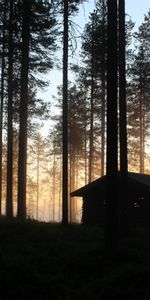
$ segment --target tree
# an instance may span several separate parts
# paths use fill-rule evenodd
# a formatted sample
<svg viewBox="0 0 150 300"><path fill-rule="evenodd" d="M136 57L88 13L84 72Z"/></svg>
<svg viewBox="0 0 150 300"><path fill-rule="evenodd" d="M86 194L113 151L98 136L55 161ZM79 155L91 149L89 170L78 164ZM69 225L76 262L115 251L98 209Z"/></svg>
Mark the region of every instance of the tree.
<svg viewBox="0 0 150 300"><path fill-rule="evenodd" d="M2 176L2 146L3 126L3 118L4 100L4 83L5 59L5 42L6 18L6 2L5 0L3 4L4 8L3 12L2 27L2 53L1 70L1 96L0 113L0 216L2 212Z"/></svg>
<svg viewBox="0 0 150 300"><path fill-rule="evenodd" d="M108 0L108 40L107 71L107 168L107 179L106 202L106 213L105 236L105 242L106 250L109 254L113 255L116 250L118 238L118 182L117 178L118 174L118 134L117 129L118 125L117 104L117 1L112 0Z"/></svg>
<svg viewBox="0 0 150 300"><path fill-rule="evenodd" d="M90 183L93 179L93 112L94 108L93 106L94 82L94 63L93 54L94 48L93 33L94 35L93 28L93 19L92 21L92 39L91 50L92 52L90 65L91 71L91 81L90 98L90 140L89 162L89 181Z"/></svg>
<svg viewBox="0 0 150 300"><path fill-rule="evenodd" d="M106 16L105 0L103 0L102 3L103 12L102 23L102 45L104 45L102 48L102 58L101 77L102 87L102 91L101 102L102 100L101 109L101 176L105 175L104 174L105 156L105 111L106 103L105 99L106 95L106 51L105 47L106 43L106 29L105 31L106 23L106 19L105 14Z"/></svg>
<svg viewBox="0 0 150 300"><path fill-rule="evenodd" d="M64 17L63 46L63 125L62 130L63 152L62 171L62 223L65 225L69 224L68 223L68 1L64 1Z"/></svg>
<svg viewBox="0 0 150 300"><path fill-rule="evenodd" d="M22 35L22 52L21 75L20 105L20 120L19 143L19 148L18 171L18 216L21 220L25 218L26 196L26 174L27 142L27 121L29 105L28 92L28 80L30 77L31 88L38 81L34 81L33 73L31 69L35 70L35 67L37 72L46 72L47 70L52 68L53 63L51 57L47 53L47 49L54 50L54 37L48 37L49 29L55 25L55 19L50 17L50 20L46 19L50 13L51 5L48 0L43 3L43 1L29 3L29 1L23 1L23 12ZM32 56L33 50L38 52L36 56ZM38 80L39 84L43 86L43 82ZM42 59L43 54L45 59L43 61ZM37 44L37 36L39 39ZM43 37L38 35L43 34ZM36 9L34 12L34 7Z"/></svg>
<svg viewBox="0 0 150 300"><path fill-rule="evenodd" d="M90 128L89 153L89 180L94 179L94 163L96 155L96 141L97 139L99 144L100 160L99 162L102 176L104 175L105 153L105 125L106 87L106 59L107 47L106 43L107 39L107 31L106 8L106 2L101 0L96 3L96 8L90 16L90 20L88 24L86 24L84 32L82 39L82 54L85 71L87 78L86 82L87 86L86 89L90 87L90 115L89 117L91 130Z"/></svg>
<svg viewBox="0 0 150 300"><path fill-rule="evenodd" d="M32 138L33 140L34 138L33 143L31 139L30 144L30 157L32 157L32 162L30 158L27 163L32 164L32 172L33 174L35 170L35 176L34 174L35 182L35 187L36 201L35 205L36 209L35 208L36 214L35 213L37 221L39 218L40 199L40 184L43 177L42 170L43 169L45 164L48 164L46 150L46 146L47 146L46 142L42 136L41 133L38 132L34 133ZM28 190L28 185L27 188Z"/></svg>
<svg viewBox="0 0 150 300"><path fill-rule="evenodd" d="M120 120L119 126L120 132L120 172L124 174L125 176L127 173L127 136L126 115L126 110L127 112L126 105L126 78L125 73L126 75L125 58L125 5L124 0L120 0L119 3L119 108L120 116L119 120Z"/></svg>
<svg viewBox="0 0 150 300"><path fill-rule="evenodd" d="M128 96L129 110L128 114L129 132L129 147L130 161L135 164L137 169L140 173L144 173L145 167L145 160L146 154L145 148L146 142L149 136L149 103L148 99L150 94L149 83L150 85L149 74L150 64L149 60L150 50L150 38L149 40L150 32L150 28L149 24L150 16L149 12L145 17L144 21L139 28L138 32L135 34L136 42L136 51L132 62L130 76L130 80ZM133 165L134 169L136 167Z"/></svg>
<svg viewBox="0 0 150 300"><path fill-rule="evenodd" d="M13 1L13 13L11 20L13 26L9 26L10 20L9 15L10 15L9 11L11 6L11 1L4 1L0 4L2 13L2 17L6 14L5 35L5 39L1 40L2 44L1 49L1 54L3 57L2 50L5 45L5 71L4 73L6 82L5 87L5 99L9 98L8 107L5 105L4 109L8 109L8 129L9 133L8 146L8 161L7 159L9 173L7 171L8 177L7 191L8 197L7 206L9 207L12 200L12 196L13 184L12 180L11 167L13 164L12 150L13 146L13 127L18 132L16 129L18 128L19 112L20 88L21 66L21 49L22 37L21 37L23 13L23 1ZM55 48L55 19L52 13L52 4L47 0L45 1L32 1L30 13L30 23L29 64L29 70L28 74L29 82L29 88L28 93L29 97L28 102L28 116L39 114L40 109L47 109L47 104L43 104L40 99L37 99L36 90L37 92L37 87L44 88L48 83L39 77L39 73L45 73L53 67L52 53ZM12 32L11 46L13 51L9 51L10 45L11 30ZM12 67L10 67L10 54L12 57ZM11 105L11 92L12 90L13 100ZM28 128L30 127L31 123L28 118ZM12 73L10 77L10 68ZM1 23L3 20L1 17Z"/></svg>
<svg viewBox="0 0 150 300"><path fill-rule="evenodd" d="M49 197L50 205L49 211L51 214L51 220L53 221L57 220L62 221L62 217L61 219L62 213L62 184L62 126L60 126L61 119L60 121L60 118L58 122L57 117L56 115L54 118L55 119L54 128L49 132L48 143L50 147L49 151L51 159L51 166L49 174L50 174L51 188ZM61 99L62 101L62 97L61 95Z"/></svg>
<svg viewBox="0 0 150 300"><path fill-rule="evenodd" d="M9 9L10 10L9 15L9 39L8 43L9 47L8 52L9 50L8 59L8 112L7 139L7 182L6 201L6 216L10 218L13 216L12 194L13 178L13 124L12 126L13 118L13 13L14 1L10 0Z"/></svg>
<svg viewBox="0 0 150 300"><path fill-rule="evenodd" d="M126 231L127 231L127 217L126 213L128 197L127 190L127 174L128 170L127 153L127 123L126 119L127 117L126 96L126 70L125 43L126 40L125 35L125 4L124 0L120 0L119 3L119 113L120 113L119 117L120 149L120 177L121 181L120 188L120 203L121 209L120 207L121 212L120 221L122 225L121 228L122 233Z"/></svg>
<svg viewBox="0 0 150 300"><path fill-rule="evenodd" d="M86 127L85 129L85 117L84 113L85 109L84 104L84 100L83 95L81 91L76 85L72 85L68 90L68 116L69 114L68 123L68 131L69 143L68 141L69 149L69 166L70 178L69 182L70 188L70 192L74 190L78 187L78 174L80 174L80 180L82 180L82 175L83 165L82 161L84 157L85 151L84 147L85 147L84 139ZM70 221L73 222L75 221L75 217L76 213L77 205L76 206L77 201L72 201L72 199L70 196Z"/></svg>
<svg viewBox="0 0 150 300"><path fill-rule="evenodd" d="M26 173L27 151L27 119L28 97L28 83L29 61L29 51L30 29L30 11L31 7L30 6L31 4L29 0L24 0L23 3L23 13L22 36L22 55L21 74L21 78L20 101L20 117L19 140L19 146L18 169L18 208L17 215L20 220L24 220L26 217Z"/></svg>
<svg viewBox="0 0 150 300"><path fill-rule="evenodd" d="M63 114L62 135L63 146L62 153L63 151L62 165L62 224L67 225L68 223L68 33L69 35L68 27L69 15L72 11L76 10L76 6L74 4L72 7L72 2L77 3L83 2L79 0L73 1L69 0L71 1L63 1L63 54Z"/></svg>

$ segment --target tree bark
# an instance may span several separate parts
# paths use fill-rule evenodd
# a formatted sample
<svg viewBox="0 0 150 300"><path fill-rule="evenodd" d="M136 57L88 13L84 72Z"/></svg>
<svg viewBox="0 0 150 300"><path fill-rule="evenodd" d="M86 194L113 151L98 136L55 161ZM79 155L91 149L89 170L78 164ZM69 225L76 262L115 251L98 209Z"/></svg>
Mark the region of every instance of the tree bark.
<svg viewBox="0 0 150 300"><path fill-rule="evenodd" d="M109 255L113 255L117 248L118 236L118 173L118 134L117 129L118 125L117 110L117 0L108 0L108 46L107 69L107 164L106 169L107 175L106 204L106 212L105 235L105 243L106 251Z"/></svg>
<svg viewBox="0 0 150 300"><path fill-rule="evenodd" d="M90 141L89 158L89 184L93 179L93 113L94 105L93 101L94 95L94 62L93 55L94 51L93 51L94 46L93 35L93 22L92 24L92 51L91 56L92 54L91 61L91 86L90 103Z"/></svg>
<svg viewBox="0 0 150 300"><path fill-rule="evenodd" d="M55 221L55 210L56 194L56 155L55 151L56 153L55 144L55 140L52 142L54 143L53 154L53 197L52 202L53 200L52 205L52 219L54 223Z"/></svg>
<svg viewBox="0 0 150 300"><path fill-rule="evenodd" d="M120 135L120 178L121 182L119 186L120 188L120 230L123 235L127 232L127 217L128 197L127 174L128 170L127 155L127 127L126 114L127 110L126 103L126 78L125 49L125 1L123 0L119 0L119 105L120 117L119 121Z"/></svg>
<svg viewBox="0 0 150 300"><path fill-rule="evenodd" d="M37 192L36 207L36 217L38 221L39 215L39 177L40 161L40 140L38 135L37 138Z"/></svg>
<svg viewBox="0 0 150 300"><path fill-rule="evenodd" d="M5 39L6 21L6 1L4 1L4 5L3 20L2 40L2 53L1 70L1 96L0 113L0 217L2 213L2 157L3 153L2 149L3 145L2 139L3 133L3 114L4 96L4 79L5 61Z"/></svg>
<svg viewBox="0 0 150 300"><path fill-rule="evenodd" d="M27 158L27 120L28 98L28 81L29 59L29 50L30 28L30 0L24 0L23 3L23 13L22 36L22 55L21 76L21 80L20 103L20 117L19 140L19 147L18 170L18 209L17 214L18 218L22 221L25 220L26 216L26 180Z"/></svg>
<svg viewBox="0 0 150 300"><path fill-rule="evenodd" d="M87 110L86 99L85 102L85 112L84 127L84 162L85 178L85 186L88 182L88 178L87 165L88 165L87 158L88 157L87 150L88 146L87 148Z"/></svg>
<svg viewBox="0 0 150 300"><path fill-rule="evenodd" d="M106 104L105 99L105 95L106 85L105 81L106 81L105 69L105 65L103 65L102 68L102 78L101 76L102 82L102 95L101 112L101 176L104 176L105 160L105 102ZM103 60L105 60L105 56L103 56Z"/></svg>
<svg viewBox="0 0 150 300"><path fill-rule="evenodd" d="M74 150L74 148L71 144L70 147L70 192L75 190L75 179L76 171L75 173L76 158L76 154ZM73 223L75 219L75 201L70 195L70 223Z"/></svg>
<svg viewBox="0 0 150 300"><path fill-rule="evenodd" d="M125 65L125 5L124 0L119 0L119 98L120 118L120 167L120 171L125 174L127 173L127 140L126 111L127 111L126 104L126 81L125 72L126 74Z"/></svg>
<svg viewBox="0 0 150 300"><path fill-rule="evenodd" d="M63 147L62 172L62 224L67 225L68 223L68 1L64 1L64 20L63 47L63 129L62 127L63 134L62 138L63 142Z"/></svg>
<svg viewBox="0 0 150 300"><path fill-rule="evenodd" d="M105 36L105 14L104 16L105 10L105 1L103 0L102 4L103 12L102 25L103 23L102 41L103 48L102 49L102 65L101 76L102 90L101 107L101 176L104 176L105 162L105 126L106 128L105 120L106 100L105 102L106 90L106 65L105 61L106 61Z"/></svg>
<svg viewBox="0 0 150 300"><path fill-rule="evenodd" d="M13 124L12 126L13 118L13 81L12 83L13 77L13 0L10 0L10 4L9 23L9 40L8 44L9 48L8 65L8 114L7 143L7 177L6 198L6 216L10 218L14 217L13 216Z"/></svg>
<svg viewBox="0 0 150 300"><path fill-rule="evenodd" d="M139 121L140 125L139 123L140 129L140 154L139 152L140 160L140 173L144 173L144 120L143 105L144 95L143 90L143 86L142 82L143 80L142 76L143 78L142 69L142 59L144 59L143 54L143 48L142 50L141 54L142 58L141 56L140 67L140 82L139 86L140 90L139 109Z"/></svg>

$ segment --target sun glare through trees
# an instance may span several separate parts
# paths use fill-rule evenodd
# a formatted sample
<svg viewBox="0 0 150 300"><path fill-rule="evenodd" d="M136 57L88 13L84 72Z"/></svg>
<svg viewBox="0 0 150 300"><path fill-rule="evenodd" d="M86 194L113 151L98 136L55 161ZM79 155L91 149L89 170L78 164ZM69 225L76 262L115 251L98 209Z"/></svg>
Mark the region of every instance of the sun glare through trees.
<svg viewBox="0 0 150 300"><path fill-rule="evenodd" d="M82 197L76 196L72 197L71 193L87 185L110 172L112 163L116 163L116 170L124 175L128 171L132 173L150 174L150 28L150 8L145 6L145 15L137 28L129 11L125 11L125 18L122 14L121 1L116 1L115 23L113 23L112 5L110 0L85 1L77 0L64 1L60 0L46 1L27 0L17 1L9 1L1 0L0 5L1 14L0 19L0 52L1 84L0 95L1 99L0 118L0 214L5 215L9 218L16 216L22 220L31 218L48 222L65 222L78 223L82 221L83 215L83 206ZM63 74L61 84L57 79L54 73ZM83 17L87 8L88 14L87 22ZM138 4L132 0L135 4L135 10L138 10ZM119 128L118 134L112 130ZM113 115L113 106L117 116ZM112 30L116 25L116 33ZM115 146L118 151L115 155ZM43 128L47 128L45 134Z"/></svg>

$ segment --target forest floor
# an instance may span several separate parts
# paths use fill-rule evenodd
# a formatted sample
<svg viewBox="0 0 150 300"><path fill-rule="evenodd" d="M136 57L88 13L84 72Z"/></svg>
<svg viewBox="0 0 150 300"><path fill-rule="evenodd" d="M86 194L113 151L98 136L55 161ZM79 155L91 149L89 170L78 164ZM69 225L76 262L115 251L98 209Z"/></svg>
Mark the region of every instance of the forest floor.
<svg viewBox="0 0 150 300"><path fill-rule="evenodd" d="M86 227L79 225L70 225L69 228L58 225L28 221L24 224L20 224L15 221L9 222L5 220L0 220L0 299L23 300L37 299L48 300L76 300L80 299L84 300L119 299L131 299L150 300L150 229L134 229L128 238L121 241L122 254L118 255L116 259L112 260L105 257L104 252L103 230L98 227Z"/></svg>

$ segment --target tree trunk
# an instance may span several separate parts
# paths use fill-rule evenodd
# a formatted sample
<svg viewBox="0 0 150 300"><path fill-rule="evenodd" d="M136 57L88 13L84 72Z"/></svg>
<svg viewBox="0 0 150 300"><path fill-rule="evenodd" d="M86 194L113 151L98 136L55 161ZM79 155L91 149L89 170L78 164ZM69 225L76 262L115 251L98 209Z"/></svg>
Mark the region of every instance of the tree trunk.
<svg viewBox="0 0 150 300"><path fill-rule="evenodd" d="M5 61L5 39L6 21L6 1L4 1L4 5L3 22L2 40L2 53L1 70L1 96L0 113L0 217L2 213L2 154L3 156L2 148L3 144L2 140L3 132L3 113L4 95L4 79Z"/></svg>
<svg viewBox="0 0 150 300"><path fill-rule="evenodd" d="M102 99L101 116L101 176L104 176L105 166L105 81L103 81L102 84Z"/></svg>
<svg viewBox="0 0 150 300"><path fill-rule="evenodd" d="M62 187L61 181L62 179L62 169L61 164L62 166L62 159L60 154L59 162L60 172L60 176L58 182L59 186L58 189L59 187L58 194L58 213L59 211L58 215L58 219L60 223L61 221L61 211L62 213L61 205L61 201Z"/></svg>
<svg viewBox="0 0 150 300"><path fill-rule="evenodd" d="M62 224L67 225L68 223L68 1L64 1L64 20L63 47L63 129L62 127L63 135L63 152L62 171Z"/></svg>
<svg viewBox="0 0 150 300"><path fill-rule="evenodd" d="M106 212L105 235L105 243L106 251L109 255L113 255L116 250L117 246L118 236L118 180L118 148L117 117L117 0L108 0L108 46L107 69L107 170L107 179L106 202Z"/></svg>
<svg viewBox="0 0 150 300"><path fill-rule="evenodd" d="M9 40L8 45L9 49L8 64L8 118L7 145L7 177L6 198L6 216L10 218L14 217L13 216L13 191L12 193L13 185L13 124L12 126L13 118L13 81L12 83L13 77L13 0L11 0L10 3L9 24Z"/></svg>
<svg viewBox="0 0 150 300"><path fill-rule="evenodd" d="M124 0L119 0L119 98L120 118L120 167L120 171L126 175L127 171L127 140L126 111L127 111L126 104L126 81L125 72L126 74L125 65L125 5Z"/></svg>
<svg viewBox="0 0 150 300"><path fill-rule="evenodd" d="M125 234L127 231L127 215L128 199L127 178L128 167L127 158L127 131L126 110L127 112L126 103L126 78L125 73L126 75L125 58L125 1L123 0L119 0L119 103L120 117L119 121L120 135L120 176L121 184L119 185L120 189L120 226L121 234Z"/></svg>
<svg viewBox="0 0 150 300"><path fill-rule="evenodd" d="M143 157L142 155L143 159L143 165L142 163L143 171L142 169L144 175L145 169L145 131L146 133L145 126L145 119L144 106L143 108L143 117L142 115L143 123L143 129L142 127L143 130L142 143ZM144 102L144 99L143 100Z"/></svg>
<svg viewBox="0 0 150 300"><path fill-rule="evenodd" d="M93 106L94 90L94 72L93 55L93 49L94 45L93 38L93 23L92 25L92 49L91 66L91 86L90 103L90 141L89 158L89 184L93 179L93 175L94 177L93 170L93 112L94 104Z"/></svg>
<svg viewBox="0 0 150 300"><path fill-rule="evenodd" d="M37 137L37 192L36 207L36 217L38 221L39 215L38 211L39 213L39 172L40 162L39 164L40 156L40 151L39 146L40 148L39 142L40 144L39 137Z"/></svg>
<svg viewBox="0 0 150 300"><path fill-rule="evenodd" d="M105 125L106 127L105 120L105 107L106 101L105 103L106 85L106 67L105 63L106 57L105 49L106 51L104 44L105 46L105 18L104 14L105 4L103 0L103 17L102 21L103 25L102 42L103 47L102 50L102 67L101 74L102 90L101 107L101 176L104 176L105 160Z"/></svg>
<svg viewBox="0 0 150 300"><path fill-rule="evenodd" d="M143 104L144 100L143 83L143 77L142 66L144 58L143 51L143 47L141 47L140 60L140 77L139 88L140 92L139 107L139 117L140 135L140 151L139 155L140 161L140 173L144 173L144 119Z"/></svg>
<svg viewBox="0 0 150 300"><path fill-rule="evenodd" d="M87 151L87 110L86 103L85 104L85 112L84 127L84 162L85 178L85 186L88 182L87 165L88 164L87 161L87 156L88 158ZM86 102L86 100L84 101Z"/></svg>
<svg viewBox="0 0 150 300"><path fill-rule="evenodd" d="M140 154L139 152L140 160L140 173L144 173L144 129L143 127L144 123L143 112L143 98L142 83L140 83L140 94L139 107L139 111L140 127ZM142 79L139 80L142 81Z"/></svg>
<svg viewBox="0 0 150 300"><path fill-rule="evenodd" d="M71 146L70 147L70 192L75 190L75 171L76 157L75 152L73 148L75 147ZM74 222L75 210L75 204L74 206L75 202L74 200L70 195L70 222L72 223Z"/></svg>
<svg viewBox="0 0 150 300"><path fill-rule="evenodd" d="M23 13L22 36L22 55L21 76L21 80L20 103L20 117L19 140L19 147L18 170L18 210L17 215L19 219L23 221L26 217L26 185L27 151L27 119L28 97L28 81L29 59L29 50L30 28L30 0L24 0L23 3Z"/></svg>
<svg viewBox="0 0 150 300"><path fill-rule="evenodd" d="M56 152L55 147L55 141L52 143L54 143L54 147L53 152L54 150L53 155L53 197L52 202L53 200L52 205L52 219L54 223L55 221L55 210L56 194L56 157L55 150Z"/></svg>

